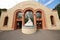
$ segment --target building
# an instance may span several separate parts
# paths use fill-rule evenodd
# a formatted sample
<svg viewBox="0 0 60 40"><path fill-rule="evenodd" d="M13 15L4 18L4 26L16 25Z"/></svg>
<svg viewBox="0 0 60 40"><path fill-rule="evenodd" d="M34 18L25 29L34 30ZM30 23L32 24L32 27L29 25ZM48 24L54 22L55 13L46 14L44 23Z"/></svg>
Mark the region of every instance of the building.
<svg viewBox="0 0 60 40"><path fill-rule="evenodd" d="M22 2L11 8L6 10L7 11L2 11L2 13L0 17L0 30L12 30L21 29L23 25L27 22L28 15L30 15L30 17L34 25L35 27L36 25L36 29L43 29L56 30L60 30L60 21L58 16L58 12L56 10L52 10L37 2L33 1L24 1L26 2Z"/></svg>

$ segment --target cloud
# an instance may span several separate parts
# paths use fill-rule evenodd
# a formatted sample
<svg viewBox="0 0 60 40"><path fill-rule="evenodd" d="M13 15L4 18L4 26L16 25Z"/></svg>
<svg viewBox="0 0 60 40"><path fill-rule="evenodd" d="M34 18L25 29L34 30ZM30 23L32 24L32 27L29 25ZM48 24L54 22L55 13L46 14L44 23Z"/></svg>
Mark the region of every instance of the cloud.
<svg viewBox="0 0 60 40"><path fill-rule="evenodd" d="M45 6L46 6L53 2L55 0L51 0L46 3L45 2Z"/></svg>
<svg viewBox="0 0 60 40"><path fill-rule="evenodd" d="M8 9L21 2L26 1L28 0L0 0L0 8L7 8Z"/></svg>

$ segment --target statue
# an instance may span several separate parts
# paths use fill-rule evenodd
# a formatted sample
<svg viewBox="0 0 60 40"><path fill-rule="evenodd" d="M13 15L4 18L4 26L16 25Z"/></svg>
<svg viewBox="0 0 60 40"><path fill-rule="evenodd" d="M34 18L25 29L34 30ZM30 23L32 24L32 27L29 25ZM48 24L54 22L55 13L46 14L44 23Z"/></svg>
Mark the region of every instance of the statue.
<svg viewBox="0 0 60 40"><path fill-rule="evenodd" d="M28 14L28 22L26 22L26 23L22 28L22 32L25 34L31 34L36 32L36 28L34 27L33 23L30 18Z"/></svg>

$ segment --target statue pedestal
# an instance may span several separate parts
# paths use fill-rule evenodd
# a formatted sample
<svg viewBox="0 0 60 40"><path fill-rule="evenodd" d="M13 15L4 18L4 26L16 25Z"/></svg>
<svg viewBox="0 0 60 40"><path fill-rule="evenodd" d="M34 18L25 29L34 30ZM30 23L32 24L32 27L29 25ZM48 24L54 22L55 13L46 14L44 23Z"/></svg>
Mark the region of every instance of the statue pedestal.
<svg viewBox="0 0 60 40"><path fill-rule="evenodd" d="M36 28L32 27L34 28L30 27L22 27L22 33L27 34L32 34L36 32Z"/></svg>
<svg viewBox="0 0 60 40"><path fill-rule="evenodd" d="M33 24L33 23L30 18L29 18L28 22L23 26L22 27L22 32L25 34L31 34L36 32L36 28Z"/></svg>

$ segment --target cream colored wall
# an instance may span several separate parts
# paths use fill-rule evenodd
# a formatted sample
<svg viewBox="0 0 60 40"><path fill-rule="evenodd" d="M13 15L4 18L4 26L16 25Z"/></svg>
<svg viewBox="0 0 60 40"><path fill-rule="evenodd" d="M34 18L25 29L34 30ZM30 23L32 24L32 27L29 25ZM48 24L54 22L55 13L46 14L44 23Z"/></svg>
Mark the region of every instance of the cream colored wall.
<svg viewBox="0 0 60 40"><path fill-rule="evenodd" d="M60 19L59 18L59 20L60 20Z"/></svg>
<svg viewBox="0 0 60 40"><path fill-rule="evenodd" d="M1 28L1 30L15 30L12 28L13 17L14 13L17 9L21 9L24 10L25 8L30 7L33 8L35 11L36 9L41 9L44 10L45 22L46 22L46 27L47 29L59 29L60 27L59 27L60 25L59 25L60 23L59 23L58 15L57 12L53 11L52 10L42 5L42 4L33 1L26 1L26 2L22 2L18 4L17 5L9 9L6 12L2 12L2 15L1 15L1 20L0 20L0 28ZM50 15L53 15L55 19L55 22L56 22L56 27L54 27L51 25L51 21L50 21ZM8 15L9 18L9 20L8 20L8 27L3 27L3 23L4 23L4 17ZM59 24L58 23L59 23Z"/></svg>
<svg viewBox="0 0 60 40"><path fill-rule="evenodd" d="M56 25L55 28L55 29L59 29L60 31L60 24L59 20L58 13L57 11L53 11L53 14L55 18L54 18L56 23L54 24ZM53 28L54 30L54 27Z"/></svg>
<svg viewBox="0 0 60 40"><path fill-rule="evenodd" d="M46 25L47 29L54 30L60 30L60 26L59 19L57 11L50 11L52 12L48 11L47 10L45 17ZM51 15L55 17L54 18L55 25L52 25L51 22L50 17Z"/></svg>
<svg viewBox="0 0 60 40"><path fill-rule="evenodd" d="M11 16L14 16L10 14L11 12L7 10L7 11L4 12L2 11L0 23L0 30L13 30L12 25L12 21L13 17ZM4 22L4 20L7 15L8 17L8 24L5 26L3 26Z"/></svg>
<svg viewBox="0 0 60 40"><path fill-rule="evenodd" d="M59 20L59 25L60 23L60 18ZM59 27L60 29L60 24Z"/></svg>

